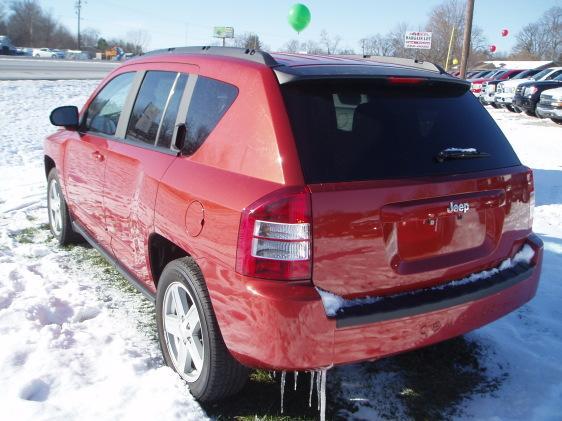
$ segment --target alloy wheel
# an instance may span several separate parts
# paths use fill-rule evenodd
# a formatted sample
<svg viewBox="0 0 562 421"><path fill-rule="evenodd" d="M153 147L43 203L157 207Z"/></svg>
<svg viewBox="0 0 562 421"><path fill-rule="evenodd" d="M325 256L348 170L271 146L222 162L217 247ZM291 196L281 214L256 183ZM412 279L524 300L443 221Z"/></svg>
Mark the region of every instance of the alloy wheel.
<svg viewBox="0 0 562 421"><path fill-rule="evenodd" d="M199 312L191 295L185 286L179 282L172 282L165 291L162 313L165 341L169 355L177 372L188 382L195 382L201 374L205 353Z"/></svg>
<svg viewBox="0 0 562 421"><path fill-rule="evenodd" d="M48 207L50 224L54 234L58 237L62 231L62 196L60 192L60 188L57 181L53 179L50 184L49 188L48 201Z"/></svg>

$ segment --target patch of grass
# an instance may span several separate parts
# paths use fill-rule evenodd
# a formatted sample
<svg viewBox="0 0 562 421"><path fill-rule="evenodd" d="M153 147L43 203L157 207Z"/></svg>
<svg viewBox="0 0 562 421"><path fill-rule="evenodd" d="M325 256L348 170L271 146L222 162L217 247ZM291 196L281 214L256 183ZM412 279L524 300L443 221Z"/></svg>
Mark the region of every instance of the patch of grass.
<svg viewBox="0 0 562 421"><path fill-rule="evenodd" d="M29 244L33 243L36 235L39 230L37 227L28 227L13 233L10 236L15 239L18 243L23 244Z"/></svg>

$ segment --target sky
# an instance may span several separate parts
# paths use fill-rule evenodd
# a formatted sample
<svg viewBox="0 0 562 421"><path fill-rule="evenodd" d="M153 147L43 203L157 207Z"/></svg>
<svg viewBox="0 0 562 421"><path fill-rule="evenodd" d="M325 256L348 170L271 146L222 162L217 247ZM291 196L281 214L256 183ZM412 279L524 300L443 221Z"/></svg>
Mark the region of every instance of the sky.
<svg viewBox="0 0 562 421"><path fill-rule="evenodd" d="M212 34L213 26L233 26L236 34L254 31L273 52L291 39L307 40L311 39L318 40L321 30L325 29L331 34L341 36L340 48L352 48L359 52L359 40L367 36L390 31L400 22L407 22L414 31L425 22L431 9L443 0L400 0L396 1L380 0L300 0L311 9L312 19L310 25L299 35L287 23L287 13L295 1L277 0L264 1L248 0L208 0L204 1L182 0L87 0L82 10L82 28L95 28L106 38L126 36L127 32L144 29L151 33L150 49L189 45L207 45L214 41ZM562 0L475 0L474 23L482 28L490 44L496 45L498 52L508 52L515 43L515 34L525 25L538 19L544 11L555 5L562 6ZM76 31L77 20L74 8L75 0L39 0L41 4L72 31ZM503 39L499 32L506 27L511 35Z"/></svg>

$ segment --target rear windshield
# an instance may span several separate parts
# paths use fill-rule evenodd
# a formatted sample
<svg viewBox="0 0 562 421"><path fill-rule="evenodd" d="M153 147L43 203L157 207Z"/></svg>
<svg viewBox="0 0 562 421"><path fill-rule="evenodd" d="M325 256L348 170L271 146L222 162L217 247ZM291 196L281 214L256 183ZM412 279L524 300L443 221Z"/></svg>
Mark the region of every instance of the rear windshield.
<svg viewBox="0 0 562 421"><path fill-rule="evenodd" d="M369 180L444 175L487 170L519 165L519 161L508 141L491 117L474 96L463 87L452 89L448 87L405 85L390 86L386 83L358 81L311 81L286 85L282 87L306 182L315 183ZM440 162L436 158L439 152L449 148L475 149L486 156L469 159L451 159Z"/></svg>

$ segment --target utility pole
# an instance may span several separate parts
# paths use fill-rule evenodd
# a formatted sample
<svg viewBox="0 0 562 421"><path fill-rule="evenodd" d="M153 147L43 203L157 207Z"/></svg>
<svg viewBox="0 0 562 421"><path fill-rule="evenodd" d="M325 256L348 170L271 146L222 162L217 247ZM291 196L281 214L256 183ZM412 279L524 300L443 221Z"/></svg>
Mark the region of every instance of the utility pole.
<svg viewBox="0 0 562 421"><path fill-rule="evenodd" d="M76 0L75 7L77 15L77 49L80 50L81 48L81 35L80 31L81 15L81 9L85 1L81 0Z"/></svg>
<svg viewBox="0 0 562 421"><path fill-rule="evenodd" d="M459 78L464 79L465 78L470 49L471 39L472 26L474 7L474 0L467 0L466 6L465 21L465 25L464 32L462 53L461 60L460 73Z"/></svg>

